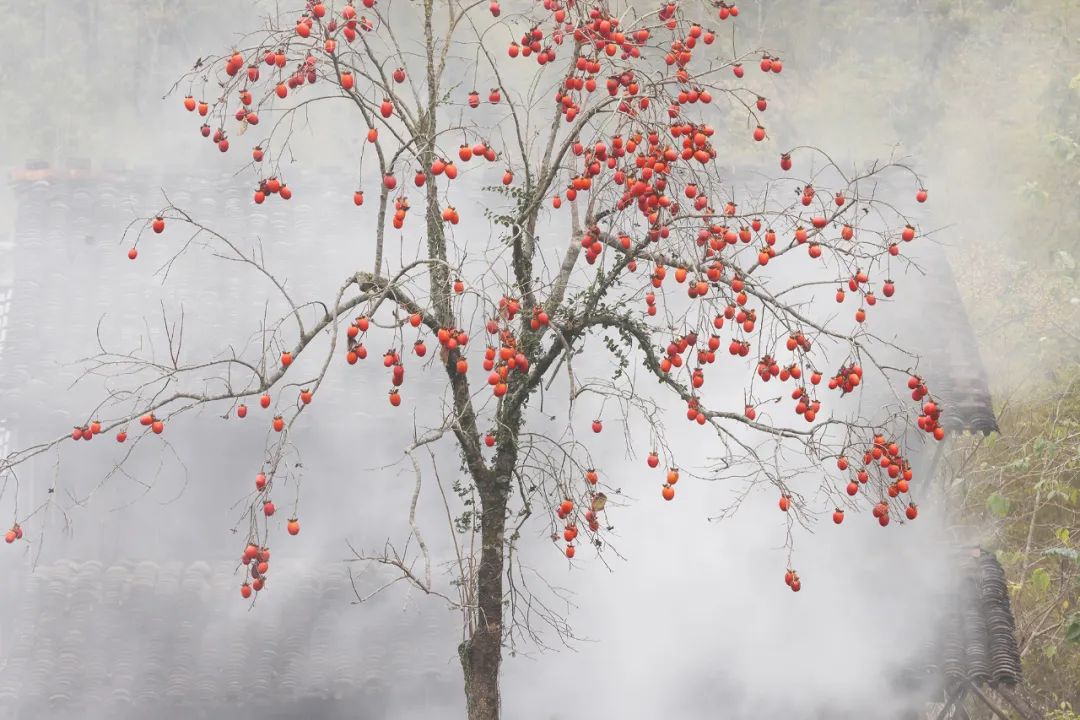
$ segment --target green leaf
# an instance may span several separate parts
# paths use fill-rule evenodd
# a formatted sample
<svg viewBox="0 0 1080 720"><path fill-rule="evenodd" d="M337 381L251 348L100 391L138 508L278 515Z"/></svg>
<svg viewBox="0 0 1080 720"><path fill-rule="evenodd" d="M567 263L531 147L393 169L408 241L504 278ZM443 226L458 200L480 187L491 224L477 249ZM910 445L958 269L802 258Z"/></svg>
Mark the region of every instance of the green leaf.
<svg viewBox="0 0 1080 720"><path fill-rule="evenodd" d="M1057 646L1053 644L1049 644L1043 648L1043 652L1044 656L1048 659L1052 659L1056 655L1057 651Z"/></svg>
<svg viewBox="0 0 1080 720"><path fill-rule="evenodd" d="M1010 504L1008 498L995 491L987 499L986 504L989 511L994 515L1000 518L1004 518L1008 512Z"/></svg>
<svg viewBox="0 0 1080 720"><path fill-rule="evenodd" d="M1045 594L1049 588L1051 583L1051 579L1049 573L1043 568L1037 568L1031 572L1030 582L1040 596Z"/></svg>
<svg viewBox="0 0 1080 720"><path fill-rule="evenodd" d="M1073 615L1070 622L1065 631L1065 639L1069 642L1076 643L1080 643L1080 613Z"/></svg>
<svg viewBox="0 0 1080 720"><path fill-rule="evenodd" d="M1068 528L1063 527L1058 529L1055 533L1056 536L1063 545L1068 545L1070 540L1070 532Z"/></svg>

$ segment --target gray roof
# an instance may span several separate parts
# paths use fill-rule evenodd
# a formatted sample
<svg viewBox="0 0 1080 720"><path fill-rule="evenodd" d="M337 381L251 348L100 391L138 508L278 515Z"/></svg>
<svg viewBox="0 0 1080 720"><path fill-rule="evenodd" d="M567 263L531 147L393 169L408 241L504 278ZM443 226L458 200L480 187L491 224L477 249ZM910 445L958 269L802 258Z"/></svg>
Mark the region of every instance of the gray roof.
<svg viewBox="0 0 1080 720"><path fill-rule="evenodd" d="M946 688L953 688L965 682L983 685L1012 687L1022 682L1021 658L1015 636L1015 621L1012 613L1004 570L993 553L977 547L960 551L955 558L956 583L949 593L940 599L944 609L939 629L926 649L923 663L908 670L907 683L921 689L929 697L938 696Z"/></svg>
<svg viewBox="0 0 1080 720"><path fill-rule="evenodd" d="M1012 613L1004 570L993 553L979 548L964 556L960 564L961 582L959 594L940 637L940 664L946 680L951 683L964 679L979 683L1014 685L1021 681L1021 661L1015 637L1015 622Z"/></svg>
<svg viewBox="0 0 1080 720"><path fill-rule="evenodd" d="M357 607L345 565L314 567L280 560L253 613L239 594L240 577L233 564L132 562L104 567L101 563L64 561L37 568L21 588L5 587L5 608L0 659L0 717L14 708L35 718L73 718L88 707L104 717L145 717L150 708L167 717L264 717L351 717L400 717L393 708L420 708L458 701L460 670L453 655L453 625L447 617L378 604Z"/></svg>
<svg viewBox="0 0 1080 720"><path fill-rule="evenodd" d="M446 652L455 644L445 637L449 621L430 626L408 613L380 613L377 625L364 621L366 608L355 608L345 569L290 567L288 581L276 574L254 613L243 612L233 564L127 563L106 567L96 562L64 562L38 568L18 595L18 611L0 614L0 719L7 707L33 719L86 717L85 708L101 708L106 718L145 717L149 705L157 715L184 717L404 717L402 708L434 707L449 697L451 707L460 708L460 670ZM123 252L114 242L133 214L165 204L156 187L188 187L189 196L215 208L251 207L249 194L230 178L160 177L133 173L88 184L81 179L39 180L18 185L19 205L14 236L16 265L9 309L11 325L33 329L35 342L6 344L0 394L21 408L17 393L32 391L33 368L39 356L60 357L61 326L70 319L60 298L42 301L33 291L39 278L58 271L57 256L89 264L99 252ZM921 311L899 317L897 332L923 359L919 369L943 404L943 424L951 430L987 433L997 429L986 377L957 287L941 250L928 242L922 246L928 275L913 289L924 301ZM962 679L1015 685L1021 676L1003 571L991 554L979 551L962 560L961 593L946 599L952 612L919 674L950 684ZM220 229L227 233L244 225L251 231L302 221L304 230L285 244L300 260L311 236L329 243L349 240L355 229L332 224L327 213L300 213L275 200L253 213L225 213ZM332 188L343 186L338 177L305 174L292 203L339 193L345 205L352 199ZM122 285L111 276L122 263L97 263L101 287ZM235 301L241 289L234 284L219 289ZM82 229L78 243L67 243L73 227ZM227 598L214 594L223 587L236 587ZM104 296L81 299L95 308ZM312 587L321 601L311 607Z"/></svg>
<svg viewBox="0 0 1080 720"><path fill-rule="evenodd" d="M979 353L979 345L966 311L951 267L941 246L927 242L919 251L926 274L913 290L921 296L922 312L908 314L903 336L923 359L919 370L942 405L942 425L949 431L988 434L999 430L993 407L986 370Z"/></svg>

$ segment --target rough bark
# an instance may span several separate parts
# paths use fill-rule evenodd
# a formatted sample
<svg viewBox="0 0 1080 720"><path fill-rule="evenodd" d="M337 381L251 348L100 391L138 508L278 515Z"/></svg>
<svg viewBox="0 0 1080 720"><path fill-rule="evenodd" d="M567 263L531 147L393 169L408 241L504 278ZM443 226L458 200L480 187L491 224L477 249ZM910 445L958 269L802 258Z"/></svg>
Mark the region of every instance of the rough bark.
<svg viewBox="0 0 1080 720"><path fill-rule="evenodd" d="M512 478L517 464L519 435L522 423L522 405L517 402L506 402L501 406L497 424L497 450L492 469L474 476L481 503L480 531L481 535L481 556L476 575L475 597L477 608L471 635L459 648L464 673L468 720L497 720L500 716L500 673L504 627L503 611L507 510Z"/></svg>
<svg viewBox="0 0 1080 720"><path fill-rule="evenodd" d="M503 584L506 493L497 487L484 494L481 522L481 557L476 579L478 612L472 635L458 648L463 670L469 720L497 720L500 716L500 674L503 626Z"/></svg>

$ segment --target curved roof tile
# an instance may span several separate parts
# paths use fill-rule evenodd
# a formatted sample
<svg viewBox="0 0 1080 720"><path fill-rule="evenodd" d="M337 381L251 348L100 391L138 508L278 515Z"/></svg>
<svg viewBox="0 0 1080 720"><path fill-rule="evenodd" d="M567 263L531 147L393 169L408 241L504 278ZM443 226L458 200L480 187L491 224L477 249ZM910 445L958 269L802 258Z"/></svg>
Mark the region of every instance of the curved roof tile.
<svg viewBox="0 0 1080 720"><path fill-rule="evenodd" d="M99 562L62 561L38 568L29 579L14 619L14 636L5 638L5 663L0 679L0 709L14 705L26 711L53 708L58 712L74 703L147 709L197 704L243 703L253 696L272 706L366 696L367 692L396 693L394 688L440 679L440 687L457 688L457 667L430 651L419 658L404 650L432 638L433 622L417 622L413 613L383 612L377 624L364 622L363 609L351 610L345 596L352 591L344 572L319 572L297 565L284 569L296 582L281 583L256 612L236 612L227 606L243 602L232 592L236 582L232 563L135 563L104 566ZM446 648L452 647L446 627L433 636L447 635Z"/></svg>

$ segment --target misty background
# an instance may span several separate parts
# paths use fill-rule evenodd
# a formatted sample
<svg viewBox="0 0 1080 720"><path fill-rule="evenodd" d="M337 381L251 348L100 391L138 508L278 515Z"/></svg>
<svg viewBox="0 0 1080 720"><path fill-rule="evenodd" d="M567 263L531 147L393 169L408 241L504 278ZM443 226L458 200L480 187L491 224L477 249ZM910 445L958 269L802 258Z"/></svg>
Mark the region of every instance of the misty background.
<svg viewBox="0 0 1080 720"><path fill-rule="evenodd" d="M161 343L160 315L184 307L189 358L252 337L271 292L258 278L196 252L183 257L165 288L149 271L169 259L168 235L147 241L135 263L126 259L125 226L164 205L162 193L222 233L254 233L300 298L332 297L345 268L371 263L362 235L375 207L351 205L359 173L347 163L363 141L360 132L313 112L311 134L296 137L295 199L251 213L249 176L228 180L242 160L209 147L179 103L184 91L160 99L197 57L229 46L232 28L255 27L262 7L249 2L0 2L7 21L0 46L1 164L7 172L36 159L110 179L61 201L43 190L35 248L16 248L16 198L9 186L0 195L0 280L10 273L17 292L7 319L2 372L12 381L0 404L10 450L62 434L100 400L99 386L69 388L77 360L94 353L97 339L126 348L148 333ZM981 539L978 527L954 533L929 499L916 522L881 530L867 513L849 517L840 531L827 522L793 532L803 590L797 596L782 586L787 526L771 490L753 493L731 520L708 522L730 499L730 487L684 478L675 503L660 502L657 479L644 477L646 446L627 458L621 428L613 421L602 435L586 439L607 487L623 490L609 507L615 553L582 549L570 564L541 518L526 526L521 547L538 589L582 637L565 648L550 629L542 636L558 653L527 646L504 662L505 717L546 720L588 710L602 717L835 717L837 707L861 717L892 697L897 674L932 633L936 602L948 584L948 548ZM247 530L236 522L262 464L271 410L224 420L217 405L186 417L134 449L124 475L102 482L117 457L111 437L47 454L20 472L18 487L5 489L0 514L38 506L53 487L60 507L26 524L32 542L0 550L0 613L10 618L46 570L63 586L64 562L152 562L160 597L196 562L212 568L196 585L204 624L190 628L207 649L242 636L319 637L338 665L302 676L303 655L281 673L317 685L341 673L385 702L390 717L460 718L459 618L439 601L398 584L358 606L344 564L352 546L374 551L405 538L414 477L401 452L432 413L423 398L440 398L441 382L409 365L402 407L390 414L379 346L353 368L335 362L323 390L290 436L300 454L275 498L280 519L298 514L303 531L293 539L277 527L268 586L251 609L238 595L242 575L230 576ZM1034 322L1076 322L1070 274L1075 268L1077 89L1079 10L1073 2L916 2L893 5L839 2L763 2L741 6L739 43L775 49L786 69L769 98L772 141L730 143L731 161L775 171L778 154L793 145L814 144L844 158L909 157L932 193L921 222L936 229L967 299L1048 276L1066 292ZM1037 343L1043 326L1009 316L986 316L973 309L978 333L1029 333L1029 354L983 354L995 391L1007 394L1054 353ZM427 479L419 506L420 525L436 559L448 559L451 541L440 495ZM110 622L120 644L152 656L122 614L82 618L84 628ZM453 446L442 443L435 458L446 488L461 476ZM391 576L351 564L361 596L380 587ZM708 462L694 435L675 433L676 455ZM0 636L6 661L20 629L8 625ZM587 427L591 407L574 410L577 427ZM294 403L294 387L278 392L275 403ZM114 188L112 203L102 202L102 186Z"/></svg>

